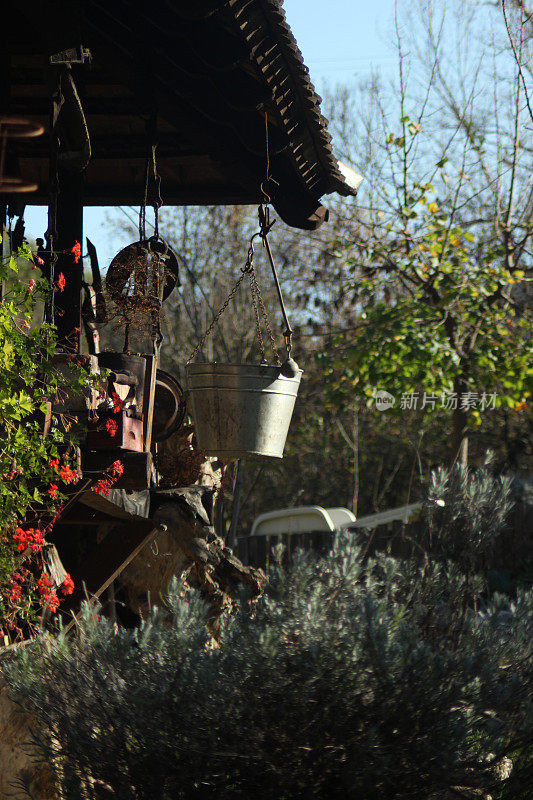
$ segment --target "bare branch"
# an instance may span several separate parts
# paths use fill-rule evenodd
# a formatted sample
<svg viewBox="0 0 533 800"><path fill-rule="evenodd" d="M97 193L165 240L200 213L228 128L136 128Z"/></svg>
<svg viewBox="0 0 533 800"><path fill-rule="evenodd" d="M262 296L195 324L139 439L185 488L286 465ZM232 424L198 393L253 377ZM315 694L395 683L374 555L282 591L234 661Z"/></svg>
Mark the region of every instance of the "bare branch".
<svg viewBox="0 0 533 800"><path fill-rule="evenodd" d="M526 82L521 61L520 53L518 53L510 27L505 6L505 0L501 0L502 10L507 32L519 73L523 86L527 106L531 120L533 121L533 112L531 106ZM523 31L523 9L521 6L522 29Z"/></svg>

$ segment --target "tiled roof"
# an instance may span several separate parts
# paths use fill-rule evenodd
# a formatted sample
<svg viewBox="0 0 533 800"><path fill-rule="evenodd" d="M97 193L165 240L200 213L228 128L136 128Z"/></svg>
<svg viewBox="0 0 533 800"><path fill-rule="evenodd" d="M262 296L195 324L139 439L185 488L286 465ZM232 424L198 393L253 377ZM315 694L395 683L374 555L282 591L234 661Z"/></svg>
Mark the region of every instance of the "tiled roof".
<svg viewBox="0 0 533 800"><path fill-rule="evenodd" d="M6 39L3 50L11 60L11 113L47 126L50 113L50 54L82 44L92 52L92 62L73 69L91 142L92 157L85 171L84 205L137 205L142 197L146 143L146 120L154 111L157 115L158 159L163 199L169 205L259 203L266 170L265 114L268 121L271 184L267 187L276 211L291 226L314 229L328 217L320 198L330 193L355 194L360 177L334 157L326 119L322 116L318 97L279 0L141 0L132 4L129 0L85 0L83 19L75 17L76 4L58 4L55 14L41 0L9 1L10 30L24 32L23 40ZM45 137L18 143L14 149L23 176L40 186L31 202L47 203L49 145ZM74 126L66 140L75 140L79 127Z"/></svg>
<svg viewBox="0 0 533 800"><path fill-rule="evenodd" d="M296 166L311 193L318 195L335 192L345 195L356 195L356 189L342 173L332 149L332 141L328 129L328 122L321 112L322 99L316 92L301 52L286 18L282 0L229 0L229 5L251 50L252 56L269 86L278 112L291 143L291 153Z"/></svg>

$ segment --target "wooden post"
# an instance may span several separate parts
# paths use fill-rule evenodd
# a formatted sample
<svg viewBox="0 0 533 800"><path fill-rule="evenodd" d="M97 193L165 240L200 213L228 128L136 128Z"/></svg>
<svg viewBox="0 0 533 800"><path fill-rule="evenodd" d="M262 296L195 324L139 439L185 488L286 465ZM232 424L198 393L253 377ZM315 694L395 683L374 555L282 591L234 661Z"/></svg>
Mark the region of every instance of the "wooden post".
<svg viewBox="0 0 533 800"><path fill-rule="evenodd" d="M235 479L234 483L233 500L232 513L228 542L230 548L235 548L237 535L237 530L239 518L241 502L243 478L244 474L244 463L242 459L238 459L236 463Z"/></svg>
<svg viewBox="0 0 533 800"><path fill-rule="evenodd" d="M468 389L467 381L461 376L457 376L454 381L454 392L457 397L457 408L454 409L452 420L452 464L458 463L467 467L468 459L468 429L467 425L468 419L467 413L465 409L461 407L461 397Z"/></svg>
<svg viewBox="0 0 533 800"><path fill-rule="evenodd" d="M81 322L81 297L83 270L83 264L80 257L76 264L76 256L71 252L76 242L82 243L83 229L83 173L58 169L58 175L57 238L54 249L59 253L54 268L55 298L55 319L60 347L65 351L78 352ZM61 273L64 277L65 283L63 291L58 290L58 280Z"/></svg>

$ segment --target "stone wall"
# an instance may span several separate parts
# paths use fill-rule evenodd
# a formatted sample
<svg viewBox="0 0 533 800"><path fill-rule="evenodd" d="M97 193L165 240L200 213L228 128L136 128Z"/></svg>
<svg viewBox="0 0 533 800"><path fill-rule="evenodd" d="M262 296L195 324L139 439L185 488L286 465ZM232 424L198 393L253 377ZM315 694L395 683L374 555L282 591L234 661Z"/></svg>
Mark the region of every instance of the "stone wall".
<svg viewBox="0 0 533 800"><path fill-rule="evenodd" d="M0 656L0 800L28 800L28 795L23 789L24 784L28 787L34 800L56 800L52 777L46 765L37 761L31 747L31 733L34 723L30 715L26 714L11 698L9 689L2 675L2 660Z"/></svg>

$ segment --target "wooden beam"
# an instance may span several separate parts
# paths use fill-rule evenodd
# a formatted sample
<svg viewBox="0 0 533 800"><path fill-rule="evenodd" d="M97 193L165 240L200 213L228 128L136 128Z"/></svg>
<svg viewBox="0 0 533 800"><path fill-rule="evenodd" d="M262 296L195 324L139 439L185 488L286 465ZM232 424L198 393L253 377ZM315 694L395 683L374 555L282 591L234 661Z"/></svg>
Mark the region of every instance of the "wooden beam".
<svg viewBox="0 0 533 800"><path fill-rule="evenodd" d="M165 206L203 205L254 205L261 201L259 187L255 190L230 185L226 186L201 186L197 188L180 186L169 182L165 182ZM120 205L138 205L142 190L141 185L133 184L92 184L88 183L85 189L84 203L85 207L96 206L117 205L120 198ZM46 185L41 185L38 191L31 195L31 205L47 205ZM88 177L90 181L90 167Z"/></svg>
<svg viewBox="0 0 533 800"><path fill-rule="evenodd" d="M150 480L153 460L150 452L138 452L113 449L108 450L88 451L82 451L82 467L84 474L102 474L115 460L120 460L124 468L124 474L114 483L114 488L129 489L145 489L150 488Z"/></svg>
<svg viewBox="0 0 533 800"><path fill-rule="evenodd" d="M81 325L81 296L83 269L83 264L80 258L76 264L75 257L71 251L76 242L83 243L83 204L82 187L83 177L81 173L58 169L58 175L57 240L54 244L54 249L58 254L55 266L55 283L61 272L65 278L64 291L55 293L55 319L60 347L66 351L77 352Z"/></svg>
<svg viewBox="0 0 533 800"><path fill-rule="evenodd" d="M79 497L79 502L95 511L105 515L105 521L116 522L120 521L133 522L146 519L148 514L148 503L147 506L146 516L132 513L128 511L111 500L104 496L91 491L87 491Z"/></svg>

